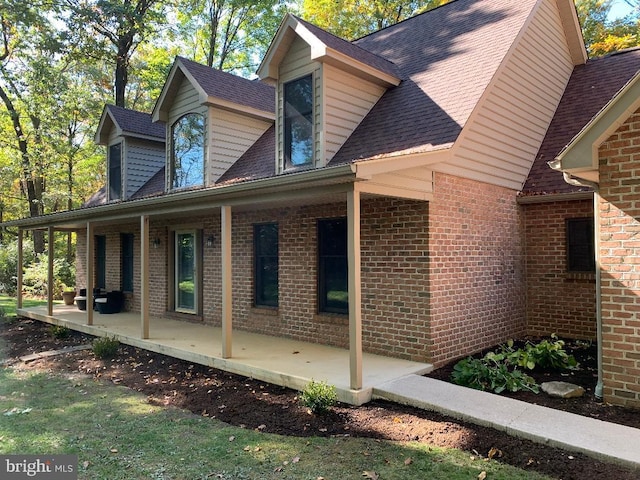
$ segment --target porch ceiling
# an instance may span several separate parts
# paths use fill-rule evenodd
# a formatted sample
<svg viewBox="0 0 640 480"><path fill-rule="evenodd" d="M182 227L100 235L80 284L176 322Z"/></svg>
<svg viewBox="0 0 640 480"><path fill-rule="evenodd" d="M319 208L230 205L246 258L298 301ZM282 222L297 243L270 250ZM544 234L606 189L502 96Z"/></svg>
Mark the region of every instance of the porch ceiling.
<svg viewBox="0 0 640 480"><path fill-rule="evenodd" d="M234 357L226 359L222 358L222 341L221 328L163 318L152 318L150 322L150 339L140 339L140 313L124 313L105 315L94 312L92 325L86 325L87 314L73 306L55 305L52 316L47 315L47 307L25 308L18 310L18 315L66 327L96 336L114 336L123 343L141 348L294 389L301 390L310 380L323 381L336 386L340 400L349 404L359 405L370 400L373 388L386 382L410 374L423 374L431 370L433 365L363 353L363 388L357 391L350 389L349 364L349 351L328 346L234 330L233 339Z"/></svg>

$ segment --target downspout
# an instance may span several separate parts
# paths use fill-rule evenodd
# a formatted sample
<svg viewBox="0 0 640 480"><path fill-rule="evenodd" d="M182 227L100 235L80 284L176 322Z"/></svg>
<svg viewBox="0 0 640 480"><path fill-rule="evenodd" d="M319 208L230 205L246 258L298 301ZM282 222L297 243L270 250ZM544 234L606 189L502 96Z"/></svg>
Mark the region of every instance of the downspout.
<svg viewBox="0 0 640 480"><path fill-rule="evenodd" d="M600 257L600 235L599 186L597 183L575 178L570 173L563 171L564 181L571 185L591 187L594 191L593 201L594 219L594 243L596 270L596 305L597 347L597 382L594 393L595 397L600 400L603 398L603 359L602 336L602 319L601 296L601 280Z"/></svg>

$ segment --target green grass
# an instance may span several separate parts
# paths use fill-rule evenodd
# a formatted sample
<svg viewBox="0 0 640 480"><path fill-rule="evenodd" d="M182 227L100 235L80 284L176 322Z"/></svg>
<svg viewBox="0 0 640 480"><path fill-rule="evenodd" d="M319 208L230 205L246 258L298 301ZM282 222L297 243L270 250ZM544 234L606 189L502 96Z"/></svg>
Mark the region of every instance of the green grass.
<svg viewBox="0 0 640 480"><path fill-rule="evenodd" d="M80 479L272 479L363 479L363 472L375 472L381 480L434 479L476 479L483 470L489 479L541 479L546 477L491 461L475 458L461 451L443 449L416 443L400 443L350 438L296 438L265 434L254 430L231 427L214 419L197 416L177 409L151 406L144 397L123 387L100 383L86 376L63 377L57 374L0 368L0 454L78 454Z"/></svg>
<svg viewBox="0 0 640 480"><path fill-rule="evenodd" d="M4 295L0 295L0 316L12 317L16 315L17 298L11 297ZM23 307L27 308L30 307L46 305L48 300L44 299L37 299L23 298ZM57 301L53 303L61 303Z"/></svg>

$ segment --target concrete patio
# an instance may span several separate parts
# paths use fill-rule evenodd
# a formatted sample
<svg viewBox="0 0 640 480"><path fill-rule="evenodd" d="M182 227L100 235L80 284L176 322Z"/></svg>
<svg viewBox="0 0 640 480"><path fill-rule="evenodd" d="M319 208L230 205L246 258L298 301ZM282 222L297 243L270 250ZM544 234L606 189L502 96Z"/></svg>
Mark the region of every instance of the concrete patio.
<svg viewBox="0 0 640 480"><path fill-rule="evenodd" d="M87 325L87 313L74 306L54 305L53 315L48 316L47 306L18 309L18 315L56 325L60 325L95 336L113 336L123 343L141 348L294 389L301 390L310 380L323 381L336 386L339 400L354 405L360 405L371 400L373 389L392 380L412 374L422 375L432 370L432 365L365 353L363 355L363 389L354 391L350 387L348 350L317 344L263 335L237 330L233 331L233 357L222 359L222 328L158 317L150 318L150 335L148 339L141 339L140 313L101 314L93 311L93 325Z"/></svg>

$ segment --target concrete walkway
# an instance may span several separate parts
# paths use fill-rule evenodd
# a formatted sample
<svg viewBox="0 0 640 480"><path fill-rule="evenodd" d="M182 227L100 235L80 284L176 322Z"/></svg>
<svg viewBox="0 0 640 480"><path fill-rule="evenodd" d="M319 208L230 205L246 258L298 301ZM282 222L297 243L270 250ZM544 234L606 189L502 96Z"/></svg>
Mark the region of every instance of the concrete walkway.
<svg viewBox="0 0 640 480"><path fill-rule="evenodd" d="M571 451L579 452L608 462L622 465L640 470L640 429L632 428L503 397L489 393L480 391L417 375L408 375L375 387L373 393L374 398L384 399L441 413L458 419L504 431L511 435Z"/></svg>

